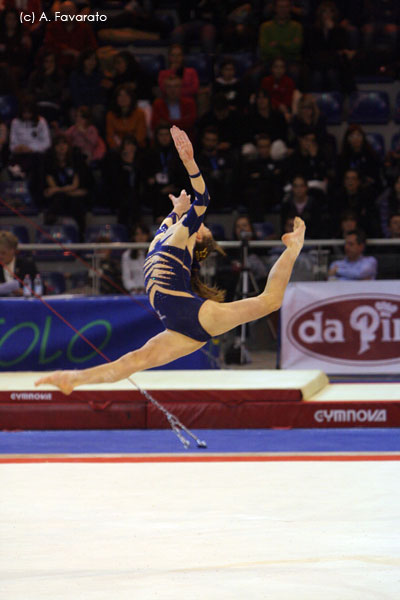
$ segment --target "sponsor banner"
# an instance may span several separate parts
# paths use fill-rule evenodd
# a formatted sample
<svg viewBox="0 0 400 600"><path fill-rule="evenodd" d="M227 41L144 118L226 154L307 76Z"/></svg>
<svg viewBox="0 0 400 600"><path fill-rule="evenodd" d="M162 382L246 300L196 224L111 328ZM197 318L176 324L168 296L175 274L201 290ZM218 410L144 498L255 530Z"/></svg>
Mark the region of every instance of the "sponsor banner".
<svg viewBox="0 0 400 600"><path fill-rule="evenodd" d="M78 369L94 366L105 362L101 356L73 330L47 308L40 300L21 298L11 299L5 298L0 300L0 371L43 371L57 369ZM84 297L48 298L47 302L81 334L112 360L143 345L150 338L165 329L151 307L146 296L138 297L136 303L131 297L101 296L99 297ZM199 351L172 363L163 368L188 369L215 368L214 360L212 365L206 354ZM211 353L218 353L218 344L209 342ZM48 400L39 396L31 399L36 400ZM17 401L26 399L16 396L13 400Z"/></svg>
<svg viewBox="0 0 400 600"><path fill-rule="evenodd" d="M293 283L288 286L281 311L281 367L287 369L320 369L329 374L356 374L397 373L400 368L400 281L337 282L303 282Z"/></svg>

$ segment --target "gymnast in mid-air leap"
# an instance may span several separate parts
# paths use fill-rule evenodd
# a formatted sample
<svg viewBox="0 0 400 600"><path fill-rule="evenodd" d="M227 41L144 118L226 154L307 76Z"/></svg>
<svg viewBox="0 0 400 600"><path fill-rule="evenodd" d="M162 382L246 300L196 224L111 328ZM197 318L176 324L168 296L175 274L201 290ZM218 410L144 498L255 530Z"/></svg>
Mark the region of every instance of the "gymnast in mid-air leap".
<svg viewBox="0 0 400 600"><path fill-rule="evenodd" d="M215 246L211 231L202 223L210 198L203 178L194 159L193 147L185 132L173 125L171 132L176 148L190 178L195 198L192 204L189 195L183 190L177 198L170 195L174 209L165 219L156 233L148 252L144 266L146 289L151 304L159 316L166 330L152 338L140 348L126 354L113 362L84 370L56 371L37 380L36 385L53 384L66 394L70 394L77 386L93 383L114 382L128 377L135 372L160 366L198 350L212 337L220 335L244 323L251 322L279 309L295 262L303 246L305 230L304 222L296 216L293 232L283 235L282 240L286 248L270 272L264 291L257 296L227 303L222 302L223 296L219 290L205 286L198 276L199 264Z"/></svg>

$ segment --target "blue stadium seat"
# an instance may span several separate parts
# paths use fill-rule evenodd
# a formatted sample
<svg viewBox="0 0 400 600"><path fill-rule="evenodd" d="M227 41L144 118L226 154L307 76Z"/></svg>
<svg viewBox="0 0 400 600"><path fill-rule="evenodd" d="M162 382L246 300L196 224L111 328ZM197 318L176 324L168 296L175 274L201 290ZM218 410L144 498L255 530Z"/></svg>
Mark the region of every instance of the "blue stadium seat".
<svg viewBox="0 0 400 600"><path fill-rule="evenodd" d="M256 234L258 240L265 240L271 237L275 232L275 228L273 224L269 222L256 222L254 223L253 224L253 228Z"/></svg>
<svg viewBox="0 0 400 600"><path fill-rule="evenodd" d="M218 223L209 223L207 222L206 226L209 228L214 238L218 241L223 241L226 239L225 236L225 231L223 225L222 225Z"/></svg>
<svg viewBox="0 0 400 600"><path fill-rule="evenodd" d="M210 59L208 55L203 53L193 53L185 55L185 66L195 68L198 74L201 85L206 85L211 81L212 77L212 65Z"/></svg>
<svg viewBox="0 0 400 600"><path fill-rule="evenodd" d="M41 229L36 231L36 243L45 244L52 244L55 246L62 244L77 243L79 240L78 230L76 226L72 225L54 225L50 226L42 226ZM43 250L36 251L36 260L61 261L69 261L74 260L74 256L69 251Z"/></svg>
<svg viewBox="0 0 400 600"><path fill-rule="evenodd" d="M22 213L25 215L35 215L39 213L34 203L26 180L17 179L15 180L11 180L0 183L0 198L5 201L0 203L0 215L15 215L16 213L11 209L13 208L17 211Z"/></svg>
<svg viewBox="0 0 400 600"><path fill-rule="evenodd" d="M400 133L396 133L398 134L394 134L391 140L391 151L393 151L400 152Z"/></svg>
<svg viewBox="0 0 400 600"><path fill-rule="evenodd" d="M18 102L16 97L12 95L0 95L0 116L2 120L6 122L10 122L17 114L18 108Z"/></svg>
<svg viewBox="0 0 400 600"><path fill-rule="evenodd" d="M220 64L225 60L229 59L233 60L236 66L236 73L237 77L241 78L244 74L252 68L256 62L254 54L250 52L239 52L235 53L223 55L218 59L216 67L219 73Z"/></svg>
<svg viewBox="0 0 400 600"><path fill-rule="evenodd" d="M41 277L45 287L45 291L46 295L56 295L65 293L66 287L65 278L63 273L52 271L54 272L41 272Z"/></svg>
<svg viewBox="0 0 400 600"><path fill-rule="evenodd" d="M390 116L390 110L389 97L387 93L382 91L360 91L354 92L350 95L350 103L348 121L349 123L370 124L384 124L388 123Z"/></svg>
<svg viewBox="0 0 400 600"><path fill-rule="evenodd" d="M396 96L395 107L394 116L394 120L396 123L400 123L400 92L398 92Z"/></svg>
<svg viewBox="0 0 400 600"><path fill-rule="evenodd" d="M134 53L135 58L147 74L155 81L157 81L159 71L166 68L165 59L164 55L158 54L142 54Z"/></svg>
<svg viewBox="0 0 400 600"><path fill-rule="evenodd" d="M340 124L342 121L343 97L340 92L328 92L326 93L314 94L317 104L322 114L325 116L327 124Z"/></svg>
<svg viewBox="0 0 400 600"><path fill-rule="evenodd" d="M384 158L385 154L385 143L384 139L382 135L378 133L367 133L366 136L367 141L368 141L377 155L382 159Z"/></svg>
<svg viewBox="0 0 400 600"><path fill-rule="evenodd" d="M14 234L18 239L19 243L24 244L28 244L30 240L29 239L29 234L28 230L25 226L21 225L0 225L0 230L4 231L8 231Z"/></svg>
<svg viewBox="0 0 400 600"><path fill-rule="evenodd" d="M125 242L129 241L128 231L125 225L119 224L107 224L105 225L100 225L90 226L86 228L85 235L85 241L89 243L94 243L99 236L107 236L110 240L110 242Z"/></svg>

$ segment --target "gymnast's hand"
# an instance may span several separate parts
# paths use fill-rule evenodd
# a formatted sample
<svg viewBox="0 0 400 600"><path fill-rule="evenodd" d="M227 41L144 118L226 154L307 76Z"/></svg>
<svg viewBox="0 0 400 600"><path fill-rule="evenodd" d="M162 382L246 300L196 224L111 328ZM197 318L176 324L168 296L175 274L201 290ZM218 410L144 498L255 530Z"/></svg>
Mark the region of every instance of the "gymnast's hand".
<svg viewBox="0 0 400 600"><path fill-rule="evenodd" d="M77 378L77 372L65 370L66 371L56 371L45 376L34 382L36 387L43 384L50 384L55 386L59 388L63 393L67 395L71 394L74 388L78 385Z"/></svg>
<svg viewBox="0 0 400 600"><path fill-rule="evenodd" d="M191 205L191 196L187 194L185 190L182 190L177 198L171 194L168 195L173 204L175 212L180 216L181 216L188 211Z"/></svg>
<svg viewBox="0 0 400 600"><path fill-rule="evenodd" d="M193 146L185 132L174 125L170 130L175 146L181 159L184 164L193 161L194 157Z"/></svg>

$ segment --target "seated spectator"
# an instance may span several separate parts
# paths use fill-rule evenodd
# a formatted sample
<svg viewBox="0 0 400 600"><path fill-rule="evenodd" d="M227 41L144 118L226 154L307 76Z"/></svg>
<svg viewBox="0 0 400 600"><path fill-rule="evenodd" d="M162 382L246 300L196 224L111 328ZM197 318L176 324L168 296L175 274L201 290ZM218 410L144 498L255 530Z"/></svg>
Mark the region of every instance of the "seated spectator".
<svg viewBox="0 0 400 600"><path fill-rule="evenodd" d="M179 19L179 25L171 32L171 42L186 46L195 41L199 42L204 52L214 54L216 48L217 32L221 23L220 14L221 7L219 3L211 2L194 2L179 2L177 10Z"/></svg>
<svg viewBox="0 0 400 600"><path fill-rule="evenodd" d="M81 185L83 167L77 158L73 153L72 147L69 143L66 135L59 135L55 140L51 151L48 156L45 168L45 185L43 194L46 199L46 207L45 222L48 226L55 224L58 216L62 215L74 218L77 224L82 238L84 233L86 212L88 209L88 190Z"/></svg>
<svg viewBox="0 0 400 600"><path fill-rule="evenodd" d="M121 263L122 269L122 281L125 288L130 294L145 294L145 285L143 269L145 258L147 253L147 249L127 249L122 255ZM142 223L138 223L133 230L131 241L135 243L150 243L151 239L150 231L148 227Z"/></svg>
<svg viewBox="0 0 400 600"><path fill-rule="evenodd" d="M286 62L282 57L278 57L273 60L271 67L271 74L263 78L261 82L261 88L267 91L270 98L271 104L271 108L275 110L279 110L285 117L287 121L292 111L294 98L300 93L298 91L295 96L296 88L293 79L286 74Z"/></svg>
<svg viewBox="0 0 400 600"><path fill-rule="evenodd" d="M170 211L171 201L169 197L170 193L179 195L179 191L187 185L187 177L172 140L169 124L160 124L156 129L153 146L148 152L146 158L143 162L143 175L146 181L146 206L153 206L153 217L156 218L161 215L167 215Z"/></svg>
<svg viewBox="0 0 400 600"><path fill-rule="evenodd" d="M213 83L213 92L214 96L221 94L225 96L230 110L241 108L244 103L244 99L242 91L242 85L239 78L236 75L236 65L234 61L230 59L225 59L220 64L218 68L219 72Z"/></svg>
<svg viewBox="0 0 400 600"><path fill-rule="evenodd" d="M243 194L244 203L248 208L250 218L255 222L259 222L264 221L265 214L271 211L280 200L282 194L283 180L283 174L279 164L271 159L271 140L267 134L259 134L256 139L256 155L248 157L242 155L241 178L241 191Z"/></svg>
<svg viewBox="0 0 400 600"><path fill-rule="evenodd" d="M147 134L146 118L144 111L137 106L137 99L135 93L128 84L118 87L115 91L111 109L107 112L106 119L106 140L109 148L114 149L119 148L125 136L134 136L139 146L142 147L146 146Z"/></svg>
<svg viewBox="0 0 400 600"><path fill-rule="evenodd" d="M189 136L193 137L193 131L197 113L195 100L190 97L186 97L182 95L182 79L176 75L172 75L165 80L165 98L157 98L153 103L151 125L154 132L156 128L161 122L166 122L179 127L185 130Z"/></svg>
<svg viewBox="0 0 400 600"><path fill-rule="evenodd" d="M327 186L329 178L333 179L334 173L332 166L325 157L319 146L315 133L309 133L298 137L298 143L297 147L293 153L288 159L286 167L289 178L291 178L296 174L302 174L309 183L313 182L313 187L320 189L325 193L327 190Z"/></svg>
<svg viewBox="0 0 400 600"><path fill-rule="evenodd" d="M292 180L291 191L284 197L281 210L281 223L282 231L289 214L301 217L304 221L306 225L306 238L316 239L325 237L327 217L327 210L319 198L311 195L306 179L301 175L296 175Z"/></svg>
<svg viewBox="0 0 400 600"><path fill-rule="evenodd" d="M377 204L380 218L380 224L383 235L386 238L390 237L390 227L389 229L391 215L400 213L400 174L395 180L393 185L389 187L381 194L377 200Z"/></svg>
<svg viewBox="0 0 400 600"><path fill-rule="evenodd" d="M212 109L200 118L197 123L197 130L200 137L206 128L211 127L217 130L219 142L219 150L226 150L238 148L242 138L243 123L239 112L235 110L230 109L229 103L224 94L219 93L214 96L212 103Z"/></svg>
<svg viewBox="0 0 400 600"><path fill-rule="evenodd" d="M321 115L315 99L311 94L305 94L299 98L297 105L295 108L291 122L291 127L293 134L297 137L310 133L314 133L319 143L321 143L325 140L327 135L325 118Z"/></svg>
<svg viewBox="0 0 400 600"><path fill-rule="evenodd" d="M356 212L350 210L346 210L341 214L340 223L340 230L338 233L338 237L344 238L350 230L351 231L359 228L358 220Z"/></svg>
<svg viewBox="0 0 400 600"><path fill-rule="evenodd" d="M125 136L119 148L106 155L104 168L105 172L104 184L105 200L109 205L113 209L117 212L118 222L128 226L139 219L141 212L140 201L143 184L143 173L144 171L142 161L138 153L138 145L134 136Z"/></svg>
<svg viewBox="0 0 400 600"><path fill-rule="evenodd" d="M389 222L389 236L387 236L391 239L400 239L400 209L397 213L393 213L390 217Z"/></svg>
<svg viewBox="0 0 400 600"><path fill-rule="evenodd" d="M303 41L303 27L299 22L291 19L291 0L276 0L274 8L274 16L272 20L262 23L259 30L259 34L258 47L261 60L266 63L270 63L279 56L284 58L289 63L298 63L301 58L301 52Z"/></svg>
<svg viewBox="0 0 400 600"><path fill-rule="evenodd" d="M96 53L95 49L85 49L79 56L76 67L72 72L70 76L69 84L70 93L73 107L86 106L91 109L95 122L100 124L104 115L106 99L106 93L104 85L104 75L101 69Z"/></svg>
<svg viewBox="0 0 400 600"><path fill-rule="evenodd" d="M349 170L357 170L361 178L363 185L373 185L377 189L380 185L380 160L366 138L364 130L358 125L353 124L348 127L343 140L341 153L338 163L338 169L339 177L342 178L344 173Z"/></svg>
<svg viewBox="0 0 400 600"><path fill-rule="evenodd" d="M194 68L185 66L184 61L184 54L183 47L179 44L172 44L169 49L168 54L168 68L160 70L158 77L158 85L163 95L166 96L166 81L172 76L177 75L182 81L181 94L184 97L196 98L195 97L199 89L199 79L197 71Z"/></svg>
<svg viewBox="0 0 400 600"><path fill-rule="evenodd" d="M354 230L347 233L344 246L345 258L341 260L336 260L329 266L328 279L331 280L372 280L376 279L377 271L377 261L375 257L371 256L364 256L364 252L366 243L366 238L365 233L361 230Z"/></svg>
<svg viewBox="0 0 400 600"><path fill-rule="evenodd" d="M368 61L373 69L392 63L398 46L398 38L400 22L400 4L394 0L366 0L364 3L363 19L364 23L362 30L364 38L364 45L367 53Z"/></svg>
<svg viewBox="0 0 400 600"><path fill-rule="evenodd" d="M246 141L252 141L256 135L263 133L268 135L272 141L279 139L285 141L287 140L287 123L282 113L272 109L269 95L265 90L261 89L256 94L255 106L250 109L246 119Z"/></svg>
<svg viewBox="0 0 400 600"><path fill-rule="evenodd" d="M38 67L34 70L29 79L28 86L28 91L36 100L41 113L47 118L49 122L60 120L61 113L66 96L65 89L65 77L63 72L56 63L56 56L54 52L49 51L42 54L39 61Z"/></svg>
<svg viewBox="0 0 400 600"><path fill-rule="evenodd" d="M317 7L315 24L311 27L306 36L305 53L307 64L311 71L311 88L316 91L332 91L339 90L348 93L355 90L355 84L352 72L351 61L356 54L355 50L350 50L345 29L339 26L339 12L335 3L331 0L325 0Z"/></svg>
<svg viewBox="0 0 400 600"><path fill-rule="evenodd" d="M96 161L100 161L104 157L106 150L106 146L97 129L92 123L90 111L88 107L83 106L78 108L75 119L75 124L70 127L66 132L66 136L70 144L74 147L78 148L86 159L89 165Z"/></svg>
<svg viewBox="0 0 400 600"><path fill-rule="evenodd" d="M31 48L31 41L28 30L24 30L20 20L18 11L14 9L6 9L1 13L0 20L0 64L5 65L10 72L16 85L20 83L25 73Z"/></svg>
<svg viewBox="0 0 400 600"><path fill-rule="evenodd" d="M244 2L235 1L222 3L222 9L221 16L223 24L221 34L223 52L246 51L253 50L258 28L257 9L258 2Z"/></svg>
<svg viewBox="0 0 400 600"><path fill-rule="evenodd" d="M114 295L122 293L121 291L122 285L120 261L112 256L112 248L106 249L96 250L96 254L99 258L98 270L103 275L100 279L100 294L105 295ZM111 243L110 237L106 235L99 235L94 242L99 243Z"/></svg>
<svg viewBox="0 0 400 600"><path fill-rule="evenodd" d="M112 74L107 74L107 81L102 81L109 93L113 93L116 88L122 85L129 84L135 92L138 99L150 99L152 94L152 83L149 77L135 57L130 51L122 51L115 55L113 62L113 70Z"/></svg>
<svg viewBox="0 0 400 600"><path fill-rule="evenodd" d="M12 120L10 128L10 139L9 143L11 155L11 161L20 165L22 169L28 176L31 190L36 202L40 202L39 192L43 174L43 164L44 154L51 144L51 140L49 128L46 119L38 114L38 110L37 106L31 98L26 98L21 102L18 116Z"/></svg>
<svg viewBox="0 0 400 600"><path fill-rule="evenodd" d="M94 50L97 48L97 41L92 28L87 22L68 20L59 20L46 23L46 31L43 46L44 49L53 51L57 56L57 61L60 66L69 71L74 67L80 54L85 50L91 49ZM60 5L59 10L62 15L67 15L67 17L75 17L77 13L76 5L71 0L67 0Z"/></svg>
<svg viewBox="0 0 400 600"><path fill-rule="evenodd" d="M331 226L335 232L338 228L338 216L345 210L350 209L354 211L361 226L367 233L371 237L380 237L379 219L374 202L374 195L371 189L363 187L359 173L353 169L349 169L344 176L342 185L334 189L328 198L330 208Z"/></svg>
<svg viewBox="0 0 400 600"><path fill-rule="evenodd" d="M204 130L201 140L201 144L197 158L197 163L206 181L210 195L213 199L211 210L217 209L217 210L236 203L237 192L235 189L235 177L236 163L234 155L231 150L220 150L218 133L215 128L209 127Z"/></svg>
<svg viewBox="0 0 400 600"><path fill-rule="evenodd" d="M23 295L22 283L14 278L16 277L23 281L25 276L29 275L33 284L34 279L38 272L35 264L32 259L24 258L18 255L18 240L16 236L10 232L6 231L0 231L0 296L4 296L8 295L19 296Z"/></svg>

